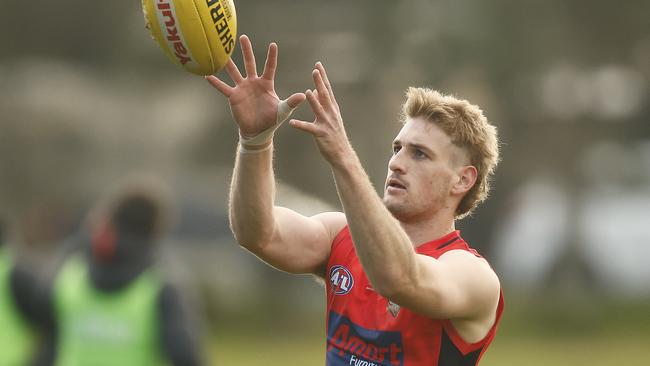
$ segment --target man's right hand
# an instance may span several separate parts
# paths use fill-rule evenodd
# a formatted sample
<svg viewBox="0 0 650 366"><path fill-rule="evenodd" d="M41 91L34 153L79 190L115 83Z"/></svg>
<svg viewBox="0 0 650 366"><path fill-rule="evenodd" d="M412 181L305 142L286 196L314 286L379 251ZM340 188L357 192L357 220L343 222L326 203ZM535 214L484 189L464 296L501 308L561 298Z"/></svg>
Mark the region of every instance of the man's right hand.
<svg viewBox="0 0 650 366"><path fill-rule="evenodd" d="M241 245L269 264L281 270L292 273L313 273L323 277L333 239L346 224L345 215L339 212L329 212L307 217L290 209L274 206L275 187L272 163L270 143L259 144L260 140L267 141L267 136L286 115L286 106L281 103L274 89L274 80L277 62L277 44L270 43L264 71L259 78L256 72L255 60L250 41L245 35L240 38L246 74L244 78L231 59L225 67L234 83L234 88L212 75L205 78L228 99L241 136L239 154L236 160L232 178L229 207L230 224L236 239ZM305 93L292 94L285 102L289 108L294 108L306 98ZM279 104L283 107L278 115Z"/></svg>
<svg viewBox="0 0 650 366"><path fill-rule="evenodd" d="M232 114L238 125L241 137L251 138L272 127L277 123L279 98L274 88L274 79L277 66L278 48L274 42L269 45L264 71L261 76L257 75L255 58L250 40L246 35L241 35L240 41L245 67L246 77L243 77L236 65L230 58L225 69L236 86L232 87L215 76L211 75L205 77L208 82L228 98ZM290 96L286 101L290 108L294 108L305 99L305 94L297 93Z"/></svg>

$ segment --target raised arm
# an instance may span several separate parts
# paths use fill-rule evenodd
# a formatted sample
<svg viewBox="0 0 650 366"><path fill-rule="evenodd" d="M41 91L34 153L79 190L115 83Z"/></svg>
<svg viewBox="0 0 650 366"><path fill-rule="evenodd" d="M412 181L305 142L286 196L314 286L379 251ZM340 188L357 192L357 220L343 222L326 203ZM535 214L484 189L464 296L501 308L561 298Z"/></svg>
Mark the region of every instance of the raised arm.
<svg viewBox="0 0 650 366"><path fill-rule="evenodd" d="M290 111L305 99L305 95L301 93L292 94L286 101L280 101L274 89L274 82L278 53L277 45L273 43L269 45L266 63L262 75L257 75L256 64L250 40L244 35L240 39L247 77L242 76L239 70L231 59L225 68L236 86L230 86L213 75L205 78L228 99L233 116L239 128L240 140L231 185L229 207L230 224L236 239L241 245L274 267L292 273L310 273L321 274L329 254L331 242L336 234L346 223L343 213L324 213L309 218L286 208L274 207L275 183L272 162L274 130L289 116Z"/></svg>

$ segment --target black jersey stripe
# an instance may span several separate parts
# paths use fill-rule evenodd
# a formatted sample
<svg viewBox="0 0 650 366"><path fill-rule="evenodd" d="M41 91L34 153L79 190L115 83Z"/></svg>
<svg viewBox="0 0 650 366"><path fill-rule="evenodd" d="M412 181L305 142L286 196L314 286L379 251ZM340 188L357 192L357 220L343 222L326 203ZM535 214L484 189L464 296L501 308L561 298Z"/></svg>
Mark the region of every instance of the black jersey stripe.
<svg viewBox="0 0 650 366"><path fill-rule="evenodd" d="M452 244L458 240L459 238L460 237L455 237L437 247L436 250L437 250L441 249Z"/></svg>
<svg viewBox="0 0 650 366"><path fill-rule="evenodd" d="M464 356L461 352L453 343L445 330L443 328L441 341L440 356L437 365L442 366L473 366L477 365L478 360L482 347L476 350L465 355Z"/></svg>

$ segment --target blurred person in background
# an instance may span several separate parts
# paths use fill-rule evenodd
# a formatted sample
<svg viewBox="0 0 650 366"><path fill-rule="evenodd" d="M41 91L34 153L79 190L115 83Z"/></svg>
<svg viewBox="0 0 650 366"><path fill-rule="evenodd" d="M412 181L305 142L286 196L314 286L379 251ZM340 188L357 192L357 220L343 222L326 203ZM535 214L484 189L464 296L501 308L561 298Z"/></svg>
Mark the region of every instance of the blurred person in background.
<svg viewBox="0 0 650 366"><path fill-rule="evenodd" d="M274 267L290 273L311 273L325 279L327 292L327 365L476 365L494 337L504 307L499 280L487 261L466 243L455 228L455 221L469 214L488 196L489 182L498 161L498 141L495 127L488 122L479 108L465 101L424 88L410 88L403 106L403 127L393 142L393 154L389 162L383 201L376 193L347 137L338 105L323 66L318 62L312 73L316 89L291 95L286 101L280 101L275 91L274 80L277 63L277 45L270 44L262 76L258 76L251 43L245 35L241 39L246 77L231 60L226 69L236 86L231 86L214 76L205 78L228 99L240 136L230 195L230 221L235 237L241 245ZM291 126L312 134L322 155L331 167L341 203L345 212L329 212L307 217L287 208L274 206L273 133L295 107L307 98L316 117L313 123L291 119Z"/></svg>
<svg viewBox="0 0 650 366"><path fill-rule="evenodd" d="M0 366L29 365L34 352L35 341L35 333L32 326L33 315L31 306L33 293L36 289L36 282L34 277L24 268L16 263L8 245L5 241L5 224L0 217Z"/></svg>
<svg viewBox="0 0 650 366"><path fill-rule="evenodd" d="M130 181L98 203L90 215L89 223L90 235L83 244L84 252L66 259L41 302L41 321L45 328L45 340L36 364L64 366L103 365L159 365L166 364L189 366L202 364L197 337L182 302L178 289L163 280L161 273L156 269L155 258L159 243L169 228L171 215L168 194L160 182L138 178Z"/></svg>

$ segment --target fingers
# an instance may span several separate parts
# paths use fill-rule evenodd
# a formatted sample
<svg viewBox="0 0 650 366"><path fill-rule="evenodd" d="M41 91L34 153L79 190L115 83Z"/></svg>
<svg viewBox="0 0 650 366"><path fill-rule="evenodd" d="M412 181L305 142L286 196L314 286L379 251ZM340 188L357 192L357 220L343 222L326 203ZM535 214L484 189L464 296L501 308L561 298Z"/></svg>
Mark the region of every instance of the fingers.
<svg viewBox="0 0 650 366"><path fill-rule="evenodd" d="M332 104L328 90L327 90L324 82L319 70L317 69L312 71L312 76L314 80L314 85L315 83L317 93L316 96L322 105L326 108Z"/></svg>
<svg viewBox="0 0 650 366"><path fill-rule="evenodd" d="M246 77L257 77L256 64L251 41L246 35L242 35L240 38L241 47L243 56L246 73Z"/></svg>
<svg viewBox="0 0 650 366"><path fill-rule="evenodd" d="M271 43L268 49L266 61L263 73L262 74L262 78L268 80L272 80L274 79L277 66L277 61L278 49L277 44Z"/></svg>
<svg viewBox="0 0 650 366"><path fill-rule="evenodd" d="M304 93L295 93L286 99L286 101L290 108L295 108L306 99L306 97Z"/></svg>
<svg viewBox="0 0 650 366"><path fill-rule="evenodd" d="M243 77L240 72L238 68L232 59L230 57L226 65L226 70L228 74L231 78L235 84L239 84L243 79Z"/></svg>
<svg viewBox="0 0 650 366"><path fill-rule="evenodd" d="M324 67L320 61L316 63L316 67L319 71L323 80L330 97L331 101L337 104L332 88L331 84L329 80L326 72Z"/></svg>
<svg viewBox="0 0 650 366"><path fill-rule="evenodd" d="M317 120L326 121L328 117L327 116L325 111L316 96L311 90L307 90L305 94L306 94L306 98L310 105L317 119Z"/></svg>
<svg viewBox="0 0 650 366"><path fill-rule="evenodd" d="M315 136L317 136L320 132L320 130L318 126L314 123L299 120L293 119L292 118L289 122L290 125L295 128L309 133Z"/></svg>
<svg viewBox="0 0 650 366"><path fill-rule="evenodd" d="M229 98L232 93L233 88L215 76L211 75L206 75L205 78L212 86L218 90L224 95Z"/></svg>
<svg viewBox="0 0 650 366"><path fill-rule="evenodd" d="M304 95L306 96L312 111L316 117L315 123L318 123L318 121L328 121L329 117L318 100L314 92L308 89L307 90Z"/></svg>

